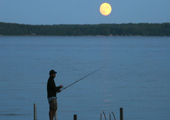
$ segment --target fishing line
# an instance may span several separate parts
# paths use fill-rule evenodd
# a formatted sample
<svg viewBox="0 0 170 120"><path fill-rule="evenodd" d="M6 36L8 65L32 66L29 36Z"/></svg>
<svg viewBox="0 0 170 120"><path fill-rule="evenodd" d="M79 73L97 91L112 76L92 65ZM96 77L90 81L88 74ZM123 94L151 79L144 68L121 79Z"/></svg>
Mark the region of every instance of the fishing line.
<svg viewBox="0 0 170 120"><path fill-rule="evenodd" d="M78 82L91 75L103 68L104 66L94 71L83 77L74 82L69 85L65 87L60 91L62 91L67 88Z"/></svg>

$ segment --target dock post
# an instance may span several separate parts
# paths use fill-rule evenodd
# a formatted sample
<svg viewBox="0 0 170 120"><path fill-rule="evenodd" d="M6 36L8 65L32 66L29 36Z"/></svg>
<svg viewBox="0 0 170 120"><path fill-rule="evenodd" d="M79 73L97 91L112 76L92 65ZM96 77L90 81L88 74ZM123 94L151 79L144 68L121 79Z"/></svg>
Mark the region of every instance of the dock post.
<svg viewBox="0 0 170 120"><path fill-rule="evenodd" d="M100 120L102 120L102 111L100 114Z"/></svg>
<svg viewBox="0 0 170 120"><path fill-rule="evenodd" d="M123 120L123 108L120 108L120 120Z"/></svg>
<svg viewBox="0 0 170 120"><path fill-rule="evenodd" d="M35 107L37 107L35 103L34 104L34 120L37 120L37 108Z"/></svg>
<svg viewBox="0 0 170 120"><path fill-rule="evenodd" d="M74 120L77 120L77 116L78 115L74 114Z"/></svg>
<svg viewBox="0 0 170 120"><path fill-rule="evenodd" d="M111 120L111 112L109 115L109 120Z"/></svg>
<svg viewBox="0 0 170 120"><path fill-rule="evenodd" d="M100 120L102 120L102 113L103 113L105 120L107 120L106 117L105 113L104 112L103 110L100 114Z"/></svg>

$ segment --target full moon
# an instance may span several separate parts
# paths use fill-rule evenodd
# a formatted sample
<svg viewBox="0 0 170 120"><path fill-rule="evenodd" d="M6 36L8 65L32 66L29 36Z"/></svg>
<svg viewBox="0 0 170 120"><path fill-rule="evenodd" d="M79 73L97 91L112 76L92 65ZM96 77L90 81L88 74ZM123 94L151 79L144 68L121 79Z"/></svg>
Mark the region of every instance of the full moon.
<svg viewBox="0 0 170 120"><path fill-rule="evenodd" d="M111 5L108 3L102 3L100 7L100 13L105 16L107 16L111 13L112 9Z"/></svg>

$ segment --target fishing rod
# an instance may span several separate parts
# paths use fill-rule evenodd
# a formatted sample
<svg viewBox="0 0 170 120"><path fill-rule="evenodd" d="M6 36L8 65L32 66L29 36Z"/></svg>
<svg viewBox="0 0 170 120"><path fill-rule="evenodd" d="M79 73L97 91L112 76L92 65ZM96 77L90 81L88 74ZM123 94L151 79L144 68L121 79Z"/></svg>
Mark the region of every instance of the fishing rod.
<svg viewBox="0 0 170 120"><path fill-rule="evenodd" d="M94 71L83 77L74 82L69 85L65 87L60 91L62 91L67 88L78 82L91 75L103 68L104 66Z"/></svg>

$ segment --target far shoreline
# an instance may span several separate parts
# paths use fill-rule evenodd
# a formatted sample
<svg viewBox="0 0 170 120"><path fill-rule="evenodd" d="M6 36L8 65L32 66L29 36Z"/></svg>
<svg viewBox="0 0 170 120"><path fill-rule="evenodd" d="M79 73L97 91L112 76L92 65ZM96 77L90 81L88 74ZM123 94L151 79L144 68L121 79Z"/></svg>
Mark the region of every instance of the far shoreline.
<svg viewBox="0 0 170 120"><path fill-rule="evenodd" d="M170 23L142 23L134 24L136 23L118 24L104 24L84 25L38 25L30 25L24 24L10 23L6 23L0 22L0 35L3 36L170 36Z"/></svg>
<svg viewBox="0 0 170 120"><path fill-rule="evenodd" d="M96 35L89 35L75 36L64 36L50 35L0 35L0 37L170 37L170 36L148 36L134 35L129 36L127 35L123 35L121 36L117 35L113 36L115 35L110 36L98 35L94 36Z"/></svg>

